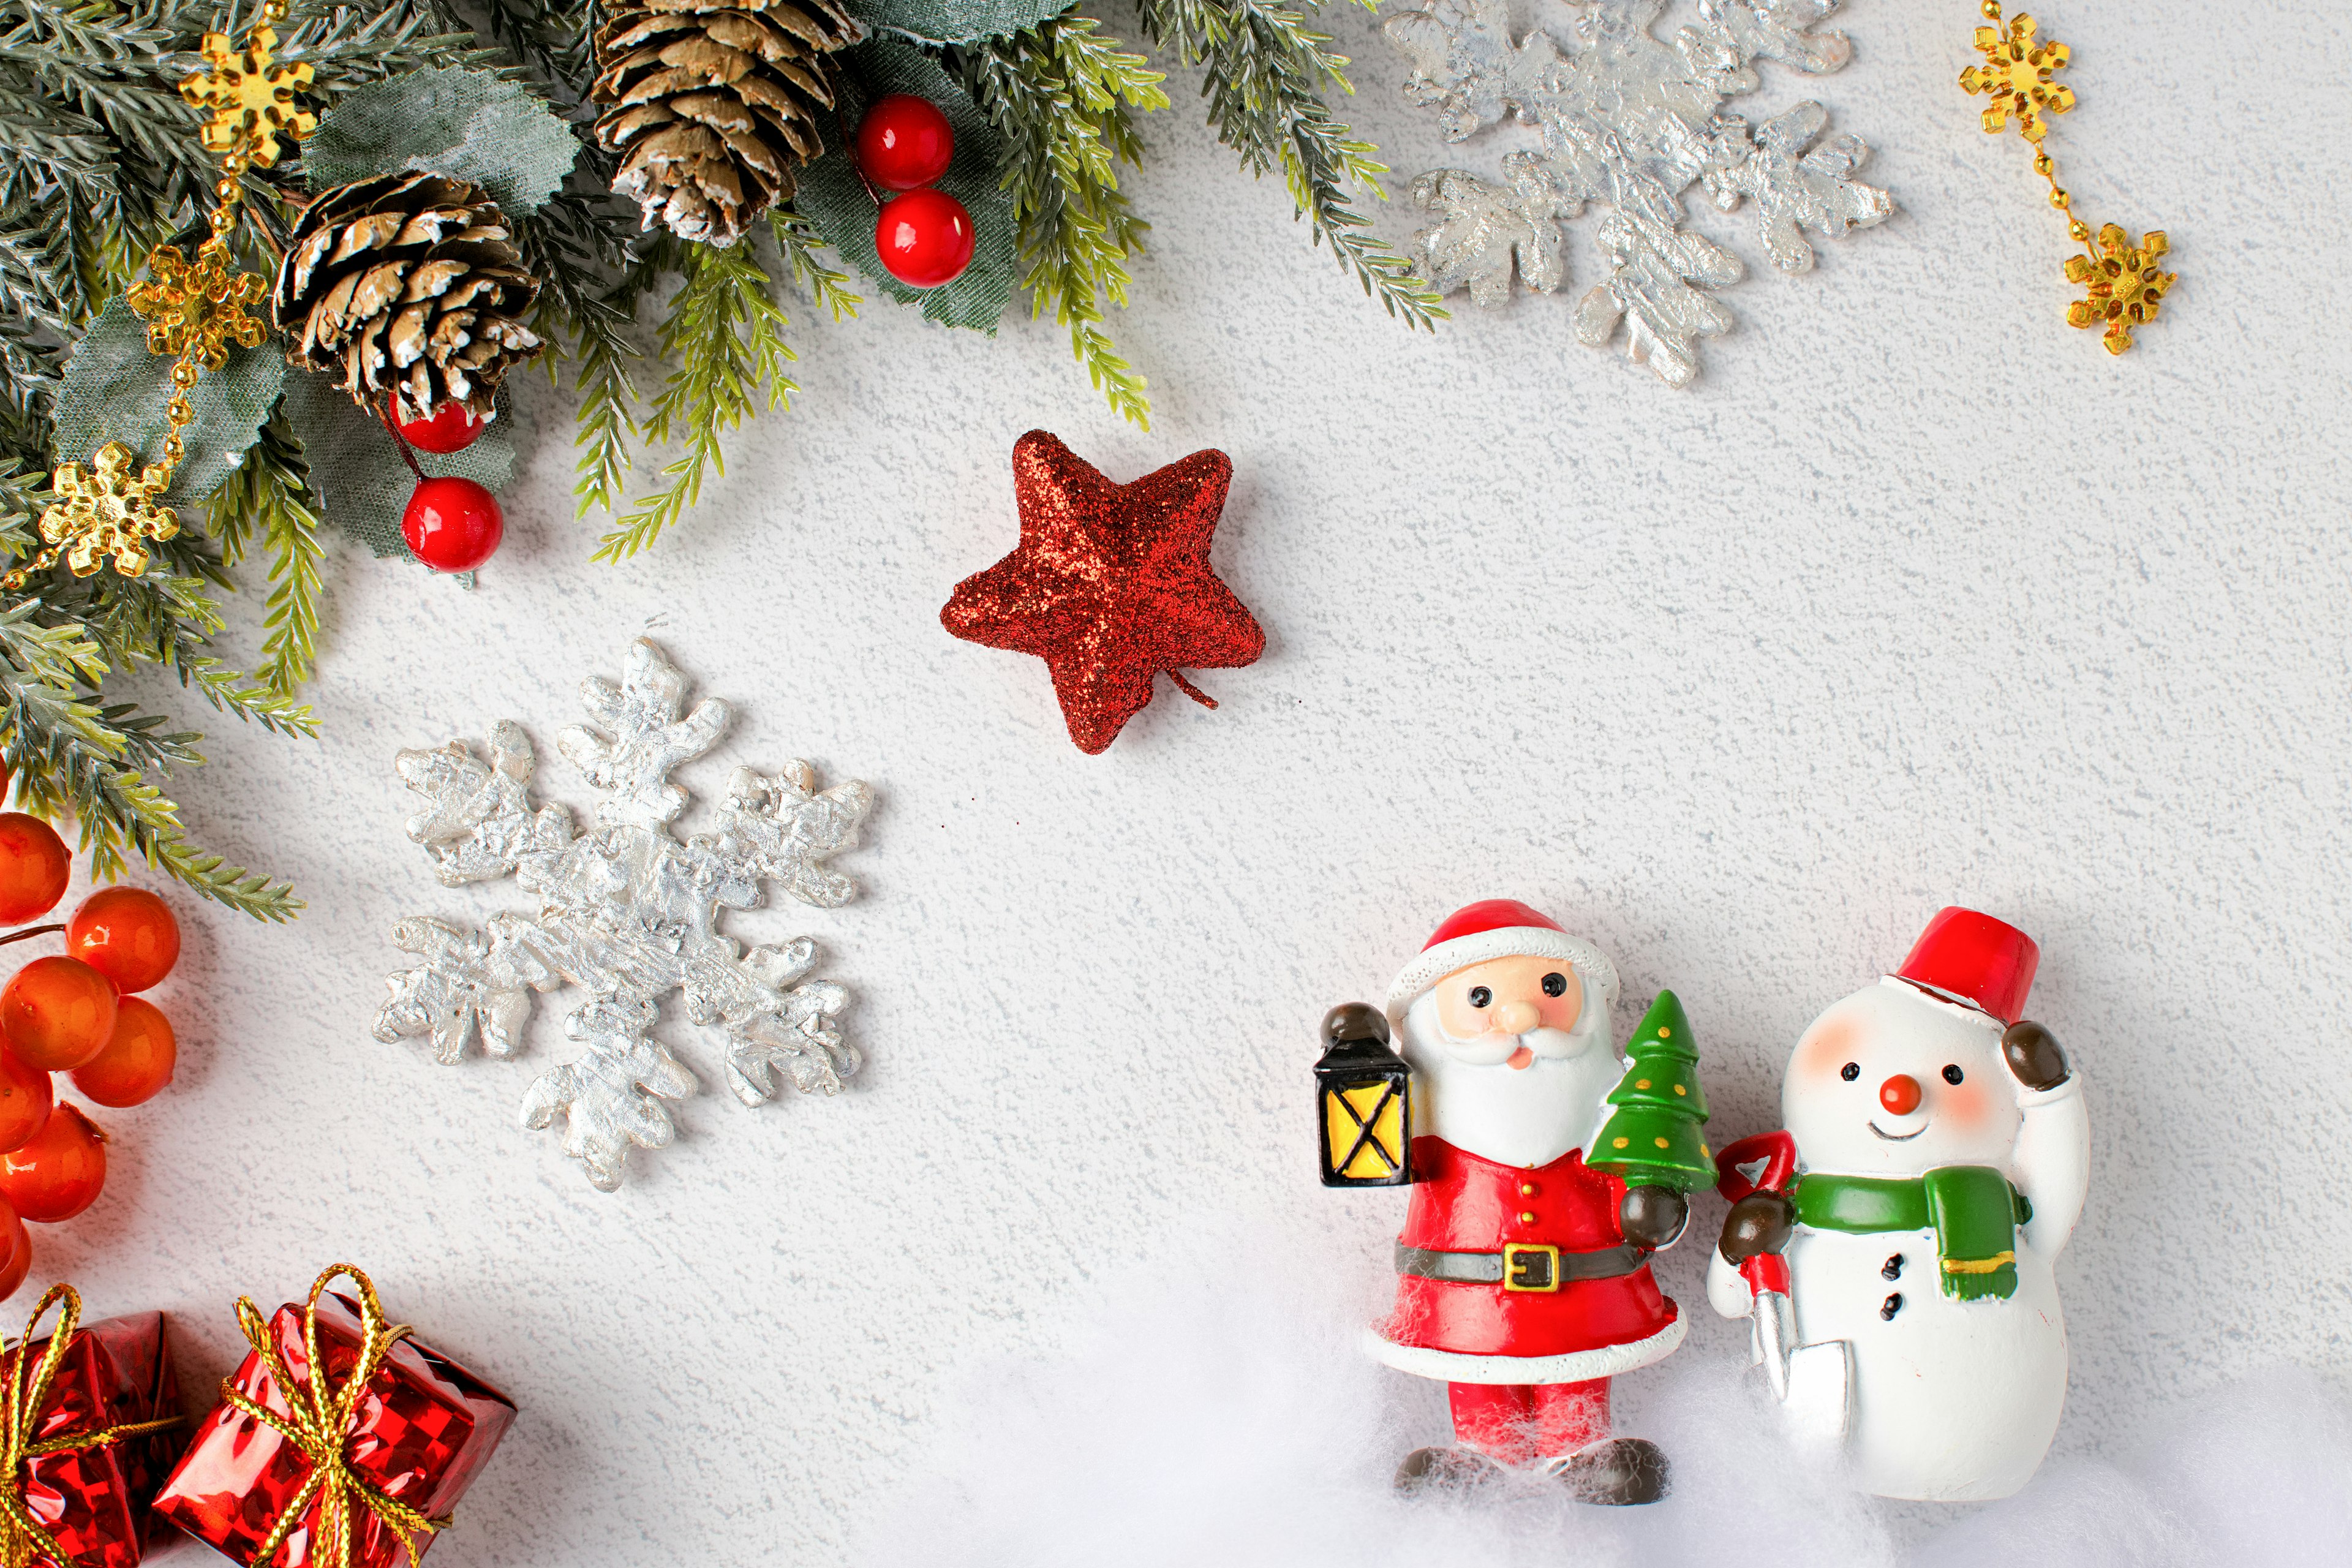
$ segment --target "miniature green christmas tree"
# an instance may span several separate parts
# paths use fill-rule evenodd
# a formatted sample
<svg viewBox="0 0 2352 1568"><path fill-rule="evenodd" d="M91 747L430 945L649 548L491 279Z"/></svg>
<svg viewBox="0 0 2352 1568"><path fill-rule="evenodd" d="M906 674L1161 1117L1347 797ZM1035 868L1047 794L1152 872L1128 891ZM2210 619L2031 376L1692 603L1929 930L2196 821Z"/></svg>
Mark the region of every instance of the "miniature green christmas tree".
<svg viewBox="0 0 2352 1568"><path fill-rule="evenodd" d="M1697 1054L1683 1008L1672 991L1660 991L1626 1047L1632 1064L1607 1101L1616 1108L1595 1140L1590 1166L1620 1176L1630 1185L1662 1185L1689 1194L1716 1184L1717 1168L1700 1131L1709 1113L1696 1068Z"/></svg>

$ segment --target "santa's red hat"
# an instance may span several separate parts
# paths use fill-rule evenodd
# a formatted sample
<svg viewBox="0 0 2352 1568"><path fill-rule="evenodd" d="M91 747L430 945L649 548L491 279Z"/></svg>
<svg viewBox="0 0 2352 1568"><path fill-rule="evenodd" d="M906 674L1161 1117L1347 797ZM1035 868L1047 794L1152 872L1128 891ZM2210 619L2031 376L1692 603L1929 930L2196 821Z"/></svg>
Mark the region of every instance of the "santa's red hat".
<svg viewBox="0 0 2352 1568"><path fill-rule="evenodd" d="M1574 969L1584 991L1587 1010L1597 1007L1604 1018L1617 999L1618 979L1612 962L1593 945L1563 931L1555 921L1524 903L1510 900L1487 900L1462 908L1440 925L1418 956L1402 970L1388 991L1385 1009L1393 1023L1399 1022L1412 1003L1446 975L1475 963L1503 957L1533 956L1559 960Z"/></svg>
<svg viewBox="0 0 2352 1568"><path fill-rule="evenodd" d="M2021 931L1978 911L1955 906L1943 909L1932 919L1895 975L1938 996L1975 1007L2008 1025L2021 1019L2038 965L2038 945Z"/></svg>

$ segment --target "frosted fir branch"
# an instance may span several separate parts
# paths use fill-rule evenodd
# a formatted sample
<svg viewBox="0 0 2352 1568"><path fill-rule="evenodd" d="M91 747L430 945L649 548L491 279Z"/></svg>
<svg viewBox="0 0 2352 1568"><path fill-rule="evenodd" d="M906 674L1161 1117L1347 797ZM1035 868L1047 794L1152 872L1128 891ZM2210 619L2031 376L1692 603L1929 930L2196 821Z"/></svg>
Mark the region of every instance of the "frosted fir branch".
<svg viewBox="0 0 2352 1568"><path fill-rule="evenodd" d="M1210 126L1255 176L1280 168L1298 215L1308 219L1314 243L1327 243L1370 296L1410 327L1431 327L1448 313L1409 261L1372 234L1367 219L1348 204L1349 185L1384 200L1378 180L1386 171L1371 143L1354 137L1331 113L1321 95L1325 89L1352 94L1345 58L1325 47L1329 39L1307 26L1306 14L1279 0L1141 0L1146 35L1172 48L1186 65L1202 67Z"/></svg>

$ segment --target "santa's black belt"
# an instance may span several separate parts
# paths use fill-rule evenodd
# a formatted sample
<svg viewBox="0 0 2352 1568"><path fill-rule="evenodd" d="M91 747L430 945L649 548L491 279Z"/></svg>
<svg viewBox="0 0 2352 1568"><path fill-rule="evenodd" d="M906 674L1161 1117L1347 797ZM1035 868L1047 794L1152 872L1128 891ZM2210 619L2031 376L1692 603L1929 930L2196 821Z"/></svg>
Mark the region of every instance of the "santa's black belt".
<svg viewBox="0 0 2352 1568"><path fill-rule="evenodd" d="M1567 1252L1549 1245L1508 1244L1499 1252L1444 1251L1411 1247L1400 1241L1394 1248L1396 1272L1444 1282L1501 1285L1507 1292L1555 1292L1565 1283L1620 1277L1631 1273L1646 1263L1650 1251L1627 1244L1592 1250Z"/></svg>

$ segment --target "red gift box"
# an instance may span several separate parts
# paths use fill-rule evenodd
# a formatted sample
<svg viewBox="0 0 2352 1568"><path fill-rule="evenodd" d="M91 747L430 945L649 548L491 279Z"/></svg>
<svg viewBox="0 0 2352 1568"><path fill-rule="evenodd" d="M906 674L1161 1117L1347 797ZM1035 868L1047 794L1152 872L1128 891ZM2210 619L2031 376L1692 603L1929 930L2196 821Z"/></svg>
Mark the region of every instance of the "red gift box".
<svg viewBox="0 0 2352 1568"><path fill-rule="evenodd" d="M265 1322L249 1299L238 1301L239 1322L252 1349L155 1500L155 1512L248 1568L267 1563L288 1568L383 1568L421 1556L496 1448L517 1411L507 1396L385 1321L372 1284L357 1268L340 1265L319 1277L306 1307L286 1304ZM352 1280L358 1298L326 1289L339 1274Z"/></svg>
<svg viewBox="0 0 2352 1568"><path fill-rule="evenodd" d="M80 1300L71 1287L59 1284L43 1296L18 1345L0 1356L0 1453L7 1482L0 1487L0 1557L59 1568L134 1568L141 1561L153 1493L174 1451L169 1429L180 1424L179 1392L159 1311L130 1315L80 1327ZM36 1342L32 1333L54 1304L61 1309L54 1334Z"/></svg>

